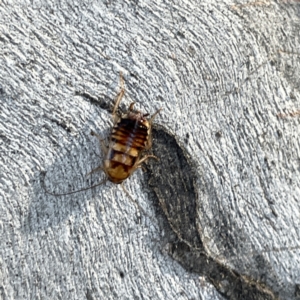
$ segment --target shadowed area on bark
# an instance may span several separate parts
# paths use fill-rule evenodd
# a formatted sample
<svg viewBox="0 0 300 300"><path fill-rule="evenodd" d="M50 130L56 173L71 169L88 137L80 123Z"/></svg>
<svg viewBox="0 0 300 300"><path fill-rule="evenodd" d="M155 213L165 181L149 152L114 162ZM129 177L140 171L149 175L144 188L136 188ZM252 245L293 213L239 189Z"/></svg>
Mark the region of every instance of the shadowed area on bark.
<svg viewBox="0 0 300 300"><path fill-rule="evenodd" d="M149 186L153 189L158 199L159 204L170 226L169 230L173 230L176 234L179 240L177 243L173 243L169 250L169 254L183 266L186 270L206 276L215 286L221 294L229 299L276 299L275 295L262 283L252 280L246 276L242 276L206 254L199 234L197 230L197 201L201 201L198 197L196 184L197 178L194 167L192 165L192 160L176 140L175 137L159 126L155 126L153 130L153 145L152 150L153 154L160 158L159 164L155 161L149 161L146 165L148 173Z"/></svg>

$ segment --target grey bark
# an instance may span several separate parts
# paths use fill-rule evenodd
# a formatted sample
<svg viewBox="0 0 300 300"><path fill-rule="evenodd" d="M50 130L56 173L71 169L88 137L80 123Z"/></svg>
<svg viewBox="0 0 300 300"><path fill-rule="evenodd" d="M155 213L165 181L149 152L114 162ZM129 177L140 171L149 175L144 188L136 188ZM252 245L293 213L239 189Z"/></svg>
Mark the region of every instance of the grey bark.
<svg viewBox="0 0 300 300"><path fill-rule="evenodd" d="M2 299L233 299L250 297L260 290L271 298L300 299L300 262L299 258L300 188L299 110L300 84L300 6L298 1L234 3L230 2L190 1L157 2L153 1L51 1L28 3L1 2L0 7L0 97L1 101L0 136L1 157L0 206L1 243L0 252L0 294ZM125 75L126 93L121 106L125 109L133 100L140 110L151 113L163 108L156 121L164 128L154 134L153 148L162 161L151 161L145 171L139 169L124 183L128 194L119 186L108 183L94 189L61 197L48 195L43 188L43 180L50 192L63 193L96 184L105 176L101 172L85 175L100 165L103 156L97 140L90 136L91 129L104 137L108 136L112 123L109 110L118 91L120 70ZM98 99L83 96L86 92ZM241 287L241 295L233 286Z"/></svg>

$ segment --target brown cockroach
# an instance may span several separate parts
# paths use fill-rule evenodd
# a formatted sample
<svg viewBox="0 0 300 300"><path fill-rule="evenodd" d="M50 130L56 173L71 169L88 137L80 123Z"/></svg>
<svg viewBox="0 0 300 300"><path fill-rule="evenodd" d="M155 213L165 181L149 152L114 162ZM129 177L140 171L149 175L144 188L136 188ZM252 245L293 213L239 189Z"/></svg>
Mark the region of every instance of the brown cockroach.
<svg viewBox="0 0 300 300"><path fill-rule="evenodd" d="M101 147L105 155L103 165L98 167L90 172L88 175L94 172L101 170L106 174L106 178L98 184L82 189L66 193L58 194L50 192L45 188L46 192L52 195L61 196L75 193L93 188L102 184L108 180L114 183L119 184L132 175L134 171L141 167L142 163L151 158L158 159L155 155L143 154L152 147L152 123L155 117L162 109L157 110L149 119L147 119L148 113L144 114L137 110L133 109L135 102L131 103L127 112L120 115L117 112L121 101L125 93L123 74L120 72L120 79L121 89L116 98L116 101L112 112L113 122L112 132L110 136L108 146L105 145L103 139L98 135L92 131L91 135L95 136L99 139Z"/></svg>

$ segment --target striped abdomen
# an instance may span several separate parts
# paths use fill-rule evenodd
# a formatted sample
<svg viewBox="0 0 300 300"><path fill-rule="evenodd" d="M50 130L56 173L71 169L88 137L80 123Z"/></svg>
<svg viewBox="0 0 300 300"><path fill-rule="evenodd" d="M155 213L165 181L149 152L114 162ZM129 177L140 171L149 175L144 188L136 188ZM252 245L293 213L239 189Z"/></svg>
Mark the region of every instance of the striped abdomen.
<svg viewBox="0 0 300 300"><path fill-rule="evenodd" d="M115 183L120 183L130 176L135 169L134 167L140 156L141 151L146 148L149 139L150 125L146 119L138 119L127 117L121 119L113 128L108 151L107 156L104 162L104 168L109 180Z"/></svg>

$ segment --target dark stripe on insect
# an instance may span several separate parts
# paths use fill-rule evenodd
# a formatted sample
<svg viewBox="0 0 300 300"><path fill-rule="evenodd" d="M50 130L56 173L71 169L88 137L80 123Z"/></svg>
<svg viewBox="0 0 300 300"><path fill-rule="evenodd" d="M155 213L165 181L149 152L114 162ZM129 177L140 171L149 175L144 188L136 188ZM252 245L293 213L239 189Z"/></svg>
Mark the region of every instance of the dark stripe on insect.
<svg viewBox="0 0 300 300"><path fill-rule="evenodd" d="M117 134L127 136L134 136L138 138L146 138L148 135L148 130L142 129L144 130L142 130L138 128L134 130L126 130L123 128L114 128L112 135Z"/></svg>
<svg viewBox="0 0 300 300"><path fill-rule="evenodd" d="M118 131L123 131L123 132L128 134L129 133L136 132L139 134L147 133L148 132L148 128L139 121L127 119L122 119L121 121L114 126L114 129Z"/></svg>
<svg viewBox="0 0 300 300"><path fill-rule="evenodd" d="M116 150L112 150L111 153L110 158L109 156L110 163L114 163L114 166L122 165L126 166L130 166L129 167L134 165L138 157L135 157L128 154L123 154L125 153ZM122 156L123 158L123 156L128 157L125 159L129 159L131 162L131 164L125 164L116 160L115 159L116 154L118 154Z"/></svg>
<svg viewBox="0 0 300 300"><path fill-rule="evenodd" d="M132 167L133 166L129 166L119 162L111 161L110 164L110 168L114 169L115 168L121 165L126 172L130 172L130 171Z"/></svg>
<svg viewBox="0 0 300 300"><path fill-rule="evenodd" d="M143 129L141 129L137 128L132 130L128 130L124 128L114 127L114 131L113 129L112 134L119 133L124 135L128 135L134 133L134 135L141 136L139 137L144 137L148 135L148 128L147 130Z"/></svg>
<svg viewBox="0 0 300 300"><path fill-rule="evenodd" d="M125 145L129 147L132 147L145 148L147 140L148 139L140 139L132 138L116 135L112 135L111 140L112 142L119 143L123 145Z"/></svg>
<svg viewBox="0 0 300 300"><path fill-rule="evenodd" d="M146 128L147 130L147 126L144 125L140 120L127 118L123 118L115 125L118 126L124 127L131 128L131 129L137 127L142 128Z"/></svg>
<svg viewBox="0 0 300 300"><path fill-rule="evenodd" d="M117 135L113 135L111 138L111 141L117 143L117 144L121 144L127 146L131 148L131 147L139 149L141 149L145 148L146 139L133 139L129 140L128 137L121 137Z"/></svg>
<svg viewBox="0 0 300 300"><path fill-rule="evenodd" d="M123 147L126 147L126 151L128 151L128 149L132 149L138 151L138 152L142 151L145 147L145 145L135 144L128 145L128 144L125 140L124 142L120 141L122 142L119 141L117 142L112 139L113 143L114 141L115 143L112 147L112 149L117 150L118 146L123 149L125 148Z"/></svg>
<svg viewBox="0 0 300 300"><path fill-rule="evenodd" d="M111 149L110 154L110 156L106 159L113 160L115 155L117 154L126 156L130 157L134 159L138 158L127 153L124 153L124 152L113 149Z"/></svg>

